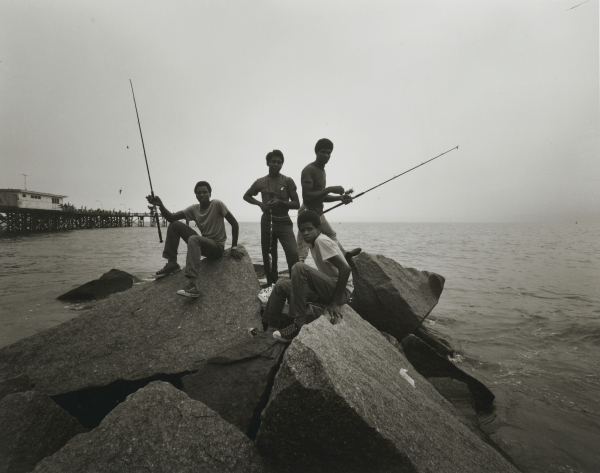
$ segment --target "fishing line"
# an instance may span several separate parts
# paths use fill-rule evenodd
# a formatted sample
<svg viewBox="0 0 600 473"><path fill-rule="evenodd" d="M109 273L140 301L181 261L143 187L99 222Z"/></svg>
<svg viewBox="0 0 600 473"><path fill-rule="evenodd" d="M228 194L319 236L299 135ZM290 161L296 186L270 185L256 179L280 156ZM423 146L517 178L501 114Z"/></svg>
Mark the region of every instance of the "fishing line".
<svg viewBox="0 0 600 473"><path fill-rule="evenodd" d="M371 191L405 174L438 158L454 150L460 148L457 146L428 160L416 166L381 183L353 197L353 201L354 200ZM324 214L334 209L346 204L341 203L336 205L325 210L323 213Z"/></svg>
<svg viewBox="0 0 600 473"><path fill-rule="evenodd" d="M150 174L144 143L138 111L131 79L130 80L131 87L137 119L141 138L143 149L147 170L151 191L151 195L154 200L154 194ZM161 243L163 242L161 229L160 228L160 218L155 204L151 208L151 219L155 214L159 238L159 242Z"/></svg>

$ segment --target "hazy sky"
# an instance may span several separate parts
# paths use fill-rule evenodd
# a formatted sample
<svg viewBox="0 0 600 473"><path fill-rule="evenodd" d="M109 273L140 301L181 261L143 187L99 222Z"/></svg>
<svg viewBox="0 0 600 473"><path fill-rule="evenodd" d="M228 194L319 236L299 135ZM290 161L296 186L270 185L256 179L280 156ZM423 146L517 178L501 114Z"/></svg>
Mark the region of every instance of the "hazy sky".
<svg viewBox="0 0 600 473"><path fill-rule="evenodd" d="M354 188L357 193L460 144L460 148L374 191L330 215L334 221L445 221L600 220L599 7L595 0L568 11L581 1L249 1L29 1L5 0L0 3L0 187L22 188L24 172L30 190L68 195L73 205L120 209L144 210L149 187L129 80L133 81L155 193L162 197L168 208L178 210L194 202L193 187L198 179L211 182L214 198L223 200L239 221L259 221L260 210L241 199L255 179L268 173L264 157L273 148L282 150L286 159L283 172L299 184L301 169L314 159L314 143L324 136L334 141L334 151L327 169L328 184Z"/></svg>

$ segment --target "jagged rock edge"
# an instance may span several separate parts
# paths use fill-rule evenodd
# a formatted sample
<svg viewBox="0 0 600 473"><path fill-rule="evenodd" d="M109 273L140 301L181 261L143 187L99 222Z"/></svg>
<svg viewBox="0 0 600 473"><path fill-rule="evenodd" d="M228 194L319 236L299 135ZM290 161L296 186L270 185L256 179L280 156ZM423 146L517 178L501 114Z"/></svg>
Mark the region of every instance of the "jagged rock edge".
<svg viewBox="0 0 600 473"><path fill-rule="evenodd" d="M118 379L106 385L89 387L74 391L50 396L58 405L74 417L85 427L92 429L98 426L107 415L130 395L154 381L163 381L168 382L178 389L182 391L181 377L198 372L196 371L183 371L185 372L168 374L164 373L157 374L150 377L133 380Z"/></svg>

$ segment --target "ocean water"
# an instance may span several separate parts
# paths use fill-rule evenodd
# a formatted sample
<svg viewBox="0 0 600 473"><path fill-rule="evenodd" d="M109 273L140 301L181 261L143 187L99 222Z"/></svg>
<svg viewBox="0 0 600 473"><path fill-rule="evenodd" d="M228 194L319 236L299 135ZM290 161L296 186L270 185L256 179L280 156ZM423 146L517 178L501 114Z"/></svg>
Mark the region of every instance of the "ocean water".
<svg viewBox="0 0 600 473"><path fill-rule="evenodd" d="M439 303L426 322L444 334L460 354L453 361L486 384L496 395L495 410L480 419L485 429L525 472L600 472L600 225L478 224L339 223L331 221L345 247L361 246L366 251L385 255L405 266L440 273L447 280ZM0 346L4 346L77 316L90 305L60 303L57 296L114 268L125 270L145 280L164 265L155 227L86 230L0 238ZM245 245L253 261L260 264L259 223L240 223L240 244ZM279 270L286 268L284 253L279 251ZM185 245L181 245L180 263L185 262Z"/></svg>

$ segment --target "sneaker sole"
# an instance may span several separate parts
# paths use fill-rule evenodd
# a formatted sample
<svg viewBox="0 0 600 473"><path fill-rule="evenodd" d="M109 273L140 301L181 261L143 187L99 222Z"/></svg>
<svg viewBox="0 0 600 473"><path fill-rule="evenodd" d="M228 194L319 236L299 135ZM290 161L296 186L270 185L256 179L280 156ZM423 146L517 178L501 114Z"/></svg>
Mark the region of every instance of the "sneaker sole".
<svg viewBox="0 0 600 473"><path fill-rule="evenodd" d="M282 337L276 337L274 334L273 338L278 342L287 344L291 343L292 340L289 340Z"/></svg>
<svg viewBox="0 0 600 473"><path fill-rule="evenodd" d="M178 272L181 271L181 268L179 268L169 273L160 274L155 274L155 279L159 279Z"/></svg>
<svg viewBox="0 0 600 473"><path fill-rule="evenodd" d="M200 294L194 294L186 292L182 290L178 290L180 291L177 291L177 294L182 296L192 298L196 298L200 297Z"/></svg>

